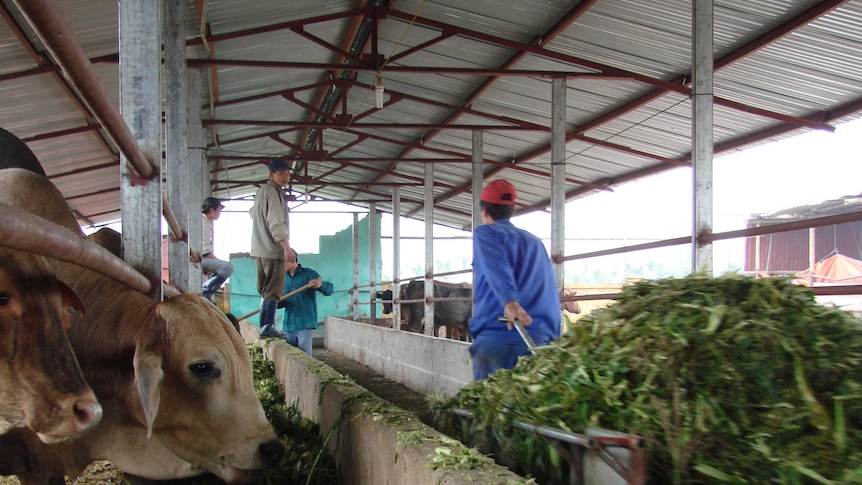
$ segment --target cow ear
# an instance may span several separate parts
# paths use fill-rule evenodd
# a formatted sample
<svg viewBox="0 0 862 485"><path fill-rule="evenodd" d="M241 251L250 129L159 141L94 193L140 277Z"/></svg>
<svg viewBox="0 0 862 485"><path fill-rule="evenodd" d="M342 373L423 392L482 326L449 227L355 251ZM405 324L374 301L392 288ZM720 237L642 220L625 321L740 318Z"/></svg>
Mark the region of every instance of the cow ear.
<svg viewBox="0 0 862 485"><path fill-rule="evenodd" d="M160 386L164 373L161 367L162 361L160 356L151 352L144 350L139 346L136 350L134 358L134 366L136 385L143 409L147 428L147 438L151 438L153 423L157 415L160 402Z"/></svg>
<svg viewBox="0 0 862 485"><path fill-rule="evenodd" d="M160 385L164 377L162 353L163 343L167 332L165 323L157 308L151 313L144 331L138 335L137 343L133 361L136 385L146 421L147 431L147 437L150 438L152 434L153 423L158 413L160 402Z"/></svg>
<svg viewBox="0 0 862 485"><path fill-rule="evenodd" d="M62 282L58 281L60 287L62 298L63 307L71 307L82 315L85 315L85 306L74 291Z"/></svg>

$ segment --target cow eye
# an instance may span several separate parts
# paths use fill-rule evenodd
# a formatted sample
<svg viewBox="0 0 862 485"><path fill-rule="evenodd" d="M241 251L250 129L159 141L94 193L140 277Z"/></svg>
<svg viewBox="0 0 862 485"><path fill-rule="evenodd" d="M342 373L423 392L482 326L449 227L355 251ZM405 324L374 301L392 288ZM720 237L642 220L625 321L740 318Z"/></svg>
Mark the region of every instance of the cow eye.
<svg viewBox="0 0 862 485"><path fill-rule="evenodd" d="M194 363L189 366L189 371L194 375L198 377L214 379L220 377L221 371L214 366L212 362L203 361Z"/></svg>
<svg viewBox="0 0 862 485"><path fill-rule="evenodd" d="M0 293L0 306L5 306L9 304L10 298L9 294L5 293Z"/></svg>

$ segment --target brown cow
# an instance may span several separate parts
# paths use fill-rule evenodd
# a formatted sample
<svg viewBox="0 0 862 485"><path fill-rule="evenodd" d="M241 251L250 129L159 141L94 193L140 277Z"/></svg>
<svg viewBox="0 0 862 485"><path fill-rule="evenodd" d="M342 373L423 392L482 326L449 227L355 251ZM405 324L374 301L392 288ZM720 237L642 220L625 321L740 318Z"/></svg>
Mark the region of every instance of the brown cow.
<svg viewBox="0 0 862 485"><path fill-rule="evenodd" d="M70 444L47 446L36 441L31 433L16 430L0 439L2 474L18 474L24 483L62 482L63 475L74 476L93 460L108 459L125 473L153 480L183 478L209 471L229 483L240 483L254 473L277 462L283 451L255 393L250 357L245 345L224 314L200 296L184 294L160 303L104 276L64 263L54 265L57 277L74 289L89 309L86 318L74 318L69 337L86 378L101 401L105 412L102 423L87 435ZM78 227L60 192L44 177L18 170L11 179L0 180L0 198L21 202L23 194L38 194L39 201L22 207L35 210L38 214L66 227Z"/></svg>
<svg viewBox="0 0 862 485"><path fill-rule="evenodd" d="M564 300L561 302L564 310L570 313L579 314L581 313L581 309L578 300ZM568 297L572 297L576 295L577 291L572 288L564 287L561 293L561 299Z"/></svg>
<svg viewBox="0 0 862 485"><path fill-rule="evenodd" d="M31 428L44 442L53 443L72 438L96 425L102 417L102 409L83 377L65 332L71 321L65 307L71 307L83 312L83 305L74 293L52 275L42 257L10 249L0 248L0 366L0 433L19 427Z"/></svg>

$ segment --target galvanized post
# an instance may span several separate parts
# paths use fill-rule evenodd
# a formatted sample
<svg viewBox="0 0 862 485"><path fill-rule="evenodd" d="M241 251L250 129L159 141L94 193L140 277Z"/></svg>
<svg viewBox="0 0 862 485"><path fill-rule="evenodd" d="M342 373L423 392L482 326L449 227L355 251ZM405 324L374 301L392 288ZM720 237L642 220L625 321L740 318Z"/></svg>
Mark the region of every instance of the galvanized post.
<svg viewBox="0 0 862 485"><path fill-rule="evenodd" d="M122 116L145 157L154 163L157 168L161 166L161 115L159 69L153 66L160 66L160 38L159 33L160 3L149 0L125 0L119 3L119 49L120 107ZM124 258L129 264L155 281L162 281L162 258L161 243L162 199L161 176L157 175L145 183L133 185L132 182L136 177L127 159L121 153L121 211ZM163 296L162 284L157 284L154 289L154 298L159 302Z"/></svg>
<svg viewBox="0 0 862 485"><path fill-rule="evenodd" d="M483 133L481 130L473 130L472 173L472 200L473 204L472 223L472 229L474 230L483 223L481 211L480 200L481 193L484 187L484 156ZM475 308L475 299L471 304L473 307L471 314Z"/></svg>
<svg viewBox="0 0 862 485"><path fill-rule="evenodd" d="M693 27L692 138L692 157L694 194L693 199L692 268L692 272L704 271L711 275L713 268L713 246L711 242L701 240L699 235L712 233L713 217L713 105L714 101L713 82L713 0L695 0L693 4L692 23Z"/></svg>
<svg viewBox="0 0 862 485"><path fill-rule="evenodd" d="M187 70L187 84L188 98L187 105L188 147L186 148L189 183L189 193L193 199L203 201L203 199L211 194L209 179L209 170L204 170L207 164L205 156L203 130L200 110L202 89L201 72L197 69ZM188 226L188 240L189 248L199 254L202 250L202 220L195 209L197 205L191 202ZM202 266L198 263L193 263L189 260L189 289L196 292L202 285Z"/></svg>
<svg viewBox="0 0 862 485"><path fill-rule="evenodd" d="M351 291L351 301L353 320L355 321L359 321L359 308L358 304L359 292L359 226L358 213L353 212L352 237L353 246L352 248L353 254L353 287Z"/></svg>
<svg viewBox="0 0 862 485"><path fill-rule="evenodd" d="M566 141L566 79L561 77L552 79L552 97L551 186L551 254L553 259L562 258L565 254L565 199L566 155L565 151ZM564 285L564 263L554 263L554 271L559 292L561 292Z"/></svg>
<svg viewBox="0 0 862 485"><path fill-rule="evenodd" d="M483 164L484 160L483 133L480 129L472 131L472 142L473 146L472 157L472 189L473 197L472 228L474 229L482 224L482 219L480 203L480 196L484 186L484 169Z"/></svg>
<svg viewBox="0 0 862 485"><path fill-rule="evenodd" d="M393 264L392 273L393 277L392 292L392 300L397 299L400 295L400 219L401 215L400 204L400 187L394 186L392 194L393 237L392 241L393 247ZM400 329L400 325L401 307L393 302L392 306L393 324L393 329Z"/></svg>
<svg viewBox="0 0 862 485"><path fill-rule="evenodd" d="M369 272L369 294L370 298L369 313L369 322L373 324L376 319L376 285L377 281L376 262L376 254L377 242L375 237L377 224L376 223L376 203L373 202L369 204L368 229Z"/></svg>
<svg viewBox="0 0 862 485"><path fill-rule="evenodd" d="M425 185L424 202L425 232L425 278L424 293L426 300L424 307L424 333L427 335L433 335L434 327L434 303L429 300L433 297L434 250L433 249L434 243L433 234L434 212L434 195L433 191L434 183L434 179L433 175L434 171L433 163L426 163L424 181Z"/></svg>
<svg viewBox="0 0 862 485"><path fill-rule="evenodd" d="M190 217L194 216L199 221L198 211L192 211L192 207L198 206L190 201L190 194L196 198L198 193L189 191L189 173L187 157L188 140L187 103L184 18L185 2L178 0L166 0L163 4L162 30L164 42L165 102L165 132L166 178L168 201L181 227L188 228ZM189 243L187 232L185 240L168 237L168 263L169 279L172 284L182 291L188 292L192 290L189 281Z"/></svg>

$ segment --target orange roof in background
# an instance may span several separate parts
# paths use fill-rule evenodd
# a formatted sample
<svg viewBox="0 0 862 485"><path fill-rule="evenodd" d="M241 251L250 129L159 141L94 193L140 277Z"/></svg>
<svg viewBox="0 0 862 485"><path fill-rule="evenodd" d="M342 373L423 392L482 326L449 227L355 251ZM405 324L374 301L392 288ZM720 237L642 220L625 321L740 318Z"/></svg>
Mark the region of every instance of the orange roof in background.
<svg viewBox="0 0 862 485"><path fill-rule="evenodd" d="M862 261L857 260L841 254L836 253L814 264L813 279L814 286L833 285L841 285L862 284ZM796 274L795 283L808 286L812 277L812 272L810 268Z"/></svg>

